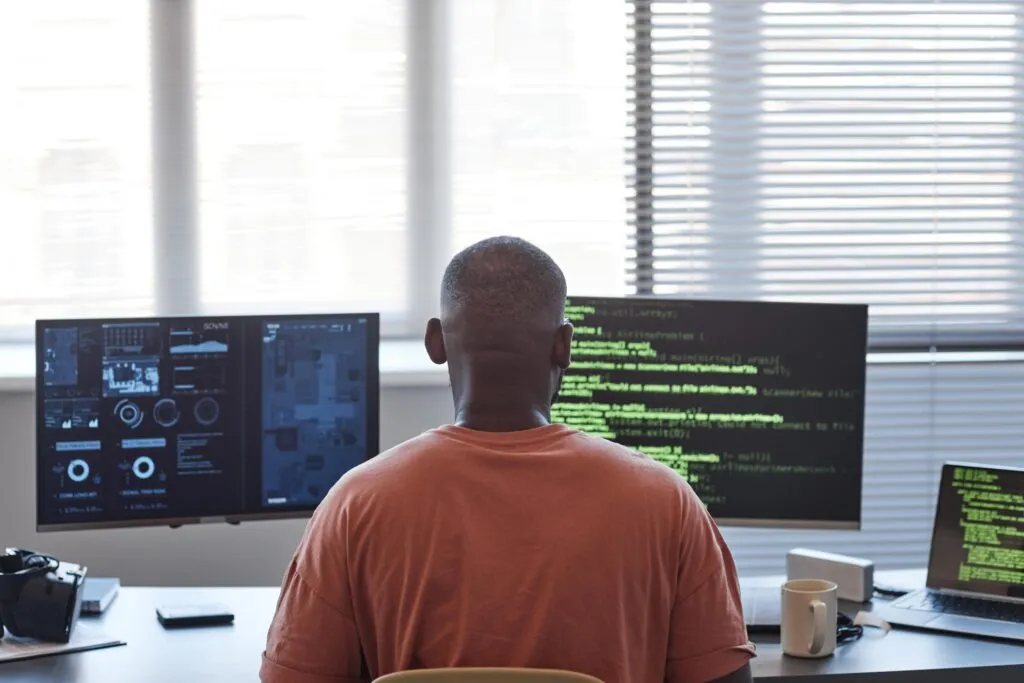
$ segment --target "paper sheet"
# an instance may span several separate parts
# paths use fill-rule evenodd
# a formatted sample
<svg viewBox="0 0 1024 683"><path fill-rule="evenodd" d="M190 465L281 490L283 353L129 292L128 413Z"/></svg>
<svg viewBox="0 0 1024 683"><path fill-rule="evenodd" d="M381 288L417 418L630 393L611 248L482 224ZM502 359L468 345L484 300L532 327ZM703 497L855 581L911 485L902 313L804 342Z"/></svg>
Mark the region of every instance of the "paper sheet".
<svg viewBox="0 0 1024 683"><path fill-rule="evenodd" d="M891 625L879 617L878 615L862 611L856 614L854 622L857 625L874 627L882 630L887 635L891 630Z"/></svg>
<svg viewBox="0 0 1024 683"><path fill-rule="evenodd" d="M123 641L111 637L99 630L98 626L87 621L79 621L74 628L70 642L65 644L49 643L15 637L6 632L0 642L0 665L5 662L40 657L57 655L94 649L124 645Z"/></svg>

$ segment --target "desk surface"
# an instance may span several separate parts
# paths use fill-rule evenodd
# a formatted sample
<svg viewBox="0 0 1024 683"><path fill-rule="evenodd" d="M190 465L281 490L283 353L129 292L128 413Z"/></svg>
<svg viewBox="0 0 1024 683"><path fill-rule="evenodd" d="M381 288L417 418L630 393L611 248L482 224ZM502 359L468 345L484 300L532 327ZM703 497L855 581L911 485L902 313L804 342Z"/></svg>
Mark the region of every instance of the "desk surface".
<svg viewBox="0 0 1024 683"><path fill-rule="evenodd" d="M240 683L257 680L260 657L278 593L278 588L124 588L103 617L89 619L112 637L127 641L126 646L19 662L0 664L0 680L4 683L176 683L196 681ZM884 635L876 629L869 629L862 639L840 647L834 656L824 660L802 660L783 657L777 638L758 637L758 657L752 662L755 678L781 682L812 683L817 680L869 681L876 683L944 682L978 680L993 683L1024 682L1024 647L1012 644L901 630ZM195 602L221 602L233 608L236 617L234 626L166 632L156 620L154 610L161 604L185 604ZM923 583L923 571L878 573L880 582L912 587ZM756 581L768 585L780 584L781 579L766 578ZM858 606L845 604L843 610L853 614Z"/></svg>

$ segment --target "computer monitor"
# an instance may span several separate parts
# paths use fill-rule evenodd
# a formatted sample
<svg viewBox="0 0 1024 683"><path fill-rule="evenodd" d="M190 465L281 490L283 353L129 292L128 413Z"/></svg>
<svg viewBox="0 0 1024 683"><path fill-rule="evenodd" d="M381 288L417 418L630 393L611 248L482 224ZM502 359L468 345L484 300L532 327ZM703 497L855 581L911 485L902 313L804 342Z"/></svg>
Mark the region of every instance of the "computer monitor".
<svg viewBox="0 0 1024 683"><path fill-rule="evenodd" d="M571 298L567 303L567 316L574 324L573 360L551 414L553 419L638 450L668 465L687 478L719 525L794 528L856 529L860 527L867 327L867 306L852 305L631 298Z"/></svg>
<svg viewBox="0 0 1024 683"><path fill-rule="evenodd" d="M962 462L946 462L941 473L927 578L927 587L1018 598L1024 598L1024 468L985 465Z"/></svg>
<svg viewBox="0 0 1024 683"><path fill-rule="evenodd" d="M379 453L379 314L190 317L37 321L36 329L37 525L39 531L308 517L343 472Z"/></svg>

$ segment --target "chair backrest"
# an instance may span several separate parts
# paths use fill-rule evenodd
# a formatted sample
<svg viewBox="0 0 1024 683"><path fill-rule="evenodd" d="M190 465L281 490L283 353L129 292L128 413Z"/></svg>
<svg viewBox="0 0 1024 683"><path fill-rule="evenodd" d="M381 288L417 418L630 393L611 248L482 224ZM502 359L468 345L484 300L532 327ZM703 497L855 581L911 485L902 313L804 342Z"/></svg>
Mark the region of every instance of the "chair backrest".
<svg viewBox="0 0 1024 683"><path fill-rule="evenodd" d="M519 668L497 668L465 667L410 670L387 674L376 679L373 683L604 683L601 680L589 675L565 670Z"/></svg>

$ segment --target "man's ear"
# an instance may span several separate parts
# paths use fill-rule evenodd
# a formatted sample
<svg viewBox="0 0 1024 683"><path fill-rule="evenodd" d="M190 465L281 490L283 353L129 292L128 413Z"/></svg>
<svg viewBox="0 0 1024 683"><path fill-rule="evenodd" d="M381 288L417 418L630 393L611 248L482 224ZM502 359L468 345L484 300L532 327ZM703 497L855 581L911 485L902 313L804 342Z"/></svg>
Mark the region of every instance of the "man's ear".
<svg viewBox="0 0 1024 683"><path fill-rule="evenodd" d="M444 343L441 323L438 318L433 318L428 321L426 329L424 341L428 356L432 362L438 365L444 365L447 361L447 355Z"/></svg>
<svg viewBox="0 0 1024 683"><path fill-rule="evenodd" d="M552 358L554 364L564 370L568 369L571 363L571 346L574 330L573 324L567 320L561 324L556 332L554 342Z"/></svg>

